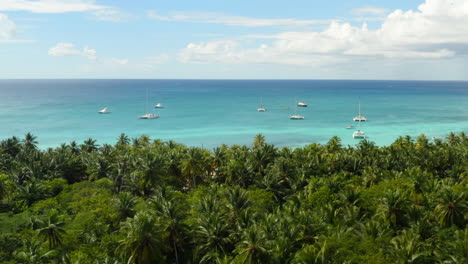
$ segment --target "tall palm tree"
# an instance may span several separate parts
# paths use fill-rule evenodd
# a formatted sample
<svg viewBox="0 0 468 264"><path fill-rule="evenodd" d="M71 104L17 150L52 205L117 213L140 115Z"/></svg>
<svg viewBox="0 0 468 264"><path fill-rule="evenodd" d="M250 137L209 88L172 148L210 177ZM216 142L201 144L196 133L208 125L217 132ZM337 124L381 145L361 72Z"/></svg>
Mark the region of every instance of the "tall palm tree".
<svg viewBox="0 0 468 264"><path fill-rule="evenodd" d="M176 264L180 263L179 249L183 250L183 246L189 232L189 226L185 222L187 214L184 210L183 205L183 200L175 197L169 197L173 194L165 195L161 193L164 192L168 192L172 193L172 190L161 190L151 201L155 209L156 215L160 217L163 223L163 228L165 232L169 234L167 238L168 242L171 246L173 251Z"/></svg>
<svg viewBox="0 0 468 264"><path fill-rule="evenodd" d="M63 228L64 222L60 220L60 216L59 216L57 211L53 210L49 212L47 221L45 221L45 225L41 228L37 229L38 235L43 237L43 240L48 243L49 248L52 249L62 245L62 235L66 233L65 229Z"/></svg>
<svg viewBox="0 0 468 264"><path fill-rule="evenodd" d="M91 138L89 138L85 140L81 146L84 151L89 152L93 152L97 150L99 145L95 142L97 141Z"/></svg>
<svg viewBox="0 0 468 264"><path fill-rule="evenodd" d="M207 169L205 162L205 158L203 150L195 147L190 147L187 152L185 158L182 159L181 165L181 169L182 173L186 180L188 187L192 188L197 186L197 180L206 175Z"/></svg>
<svg viewBox="0 0 468 264"><path fill-rule="evenodd" d="M126 263L131 264L141 264L164 263L164 257L161 253L162 245L161 241L162 235L158 225L156 225L154 216L147 212L138 212L133 219L129 219L122 224L121 231L127 236L121 241L117 251L120 252L125 259Z"/></svg>
<svg viewBox="0 0 468 264"><path fill-rule="evenodd" d="M448 227L452 225L456 225L461 228L465 227L466 221L464 217L467 207L466 197L465 193L457 193L450 189L444 189L442 192L441 199L440 203L436 207L436 211L438 214L438 220L441 227Z"/></svg>
<svg viewBox="0 0 468 264"><path fill-rule="evenodd" d="M24 148L28 150L37 149L37 143L38 145L37 137L33 135L29 132L25 135L25 137L22 141Z"/></svg>
<svg viewBox="0 0 468 264"><path fill-rule="evenodd" d="M270 251L266 245L266 242L263 235L261 231L257 230L254 228L250 228L244 232L241 242L238 243L234 252L237 253L236 260L238 260L238 263L247 264L257 264L268 263L271 258Z"/></svg>
<svg viewBox="0 0 468 264"><path fill-rule="evenodd" d="M117 144L120 145L128 145L130 143L130 139L125 133L121 133L118 138Z"/></svg>

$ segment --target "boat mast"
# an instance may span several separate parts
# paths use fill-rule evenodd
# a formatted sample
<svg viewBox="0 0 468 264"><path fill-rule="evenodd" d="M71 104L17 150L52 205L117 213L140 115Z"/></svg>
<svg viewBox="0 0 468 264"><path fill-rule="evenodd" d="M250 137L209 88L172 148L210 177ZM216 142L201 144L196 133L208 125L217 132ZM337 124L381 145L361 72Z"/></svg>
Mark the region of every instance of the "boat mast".
<svg viewBox="0 0 468 264"><path fill-rule="evenodd" d="M361 117L361 109L360 100L360 96L359 98L359 117Z"/></svg>
<svg viewBox="0 0 468 264"><path fill-rule="evenodd" d="M145 114L149 113L148 112L148 88L146 88L146 97L145 110Z"/></svg>

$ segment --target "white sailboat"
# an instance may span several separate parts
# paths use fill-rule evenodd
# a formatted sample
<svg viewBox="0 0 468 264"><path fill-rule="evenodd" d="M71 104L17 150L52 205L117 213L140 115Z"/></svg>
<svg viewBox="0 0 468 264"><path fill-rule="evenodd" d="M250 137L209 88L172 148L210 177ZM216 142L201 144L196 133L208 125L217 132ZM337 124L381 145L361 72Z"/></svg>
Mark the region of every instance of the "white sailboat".
<svg viewBox="0 0 468 264"><path fill-rule="evenodd" d="M367 118L366 117L361 115L361 109L360 98L359 101L359 109L358 116L354 117L353 120L353 121L358 122L358 121L361 122L359 121L366 122L367 120Z"/></svg>
<svg viewBox="0 0 468 264"><path fill-rule="evenodd" d="M295 114L291 116L290 115L290 119L295 120L303 120L304 118L304 117L298 114L297 111L298 105L296 105L295 112Z"/></svg>
<svg viewBox="0 0 468 264"><path fill-rule="evenodd" d="M299 107L308 107L308 104L307 104L303 102L298 102L297 105Z"/></svg>
<svg viewBox="0 0 468 264"><path fill-rule="evenodd" d="M157 103L155 106L155 108L164 108L164 105L160 103Z"/></svg>
<svg viewBox="0 0 468 264"><path fill-rule="evenodd" d="M358 130L354 132L352 136L353 136L354 139L365 139L366 137L365 133L364 132L360 130L360 125L361 121L357 121L359 122L358 125Z"/></svg>
<svg viewBox="0 0 468 264"><path fill-rule="evenodd" d="M108 114L112 112L106 107L104 108L99 111L98 112L98 113L103 114Z"/></svg>
<svg viewBox="0 0 468 264"><path fill-rule="evenodd" d="M263 105L262 98L260 98L260 107L256 110L259 112L265 112L266 110L266 109Z"/></svg>
<svg viewBox="0 0 468 264"><path fill-rule="evenodd" d="M159 115L158 115L154 113L149 113L148 110L148 89L146 89L146 99L145 110L145 114L138 117L140 119L154 119L159 118Z"/></svg>

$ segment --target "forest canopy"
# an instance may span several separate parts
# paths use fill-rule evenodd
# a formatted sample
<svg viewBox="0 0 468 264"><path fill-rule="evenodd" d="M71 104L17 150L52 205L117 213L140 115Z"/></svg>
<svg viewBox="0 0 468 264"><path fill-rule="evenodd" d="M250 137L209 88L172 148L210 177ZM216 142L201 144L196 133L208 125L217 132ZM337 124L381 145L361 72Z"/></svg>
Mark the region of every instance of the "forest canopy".
<svg viewBox="0 0 468 264"><path fill-rule="evenodd" d="M39 149L37 137L29 133L22 138L14 137L0 141L0 263L7 263L279 263L468 263L467 195L468 163L468 137L463 133L451 133L444 139L431 140L423 135L416 138L401 137L389 146L376 146L372 141L362 140L355 146L343 146L338 137L332 137L327 144L312 144L297 148L279 147L267 143L263 135L257 135L250 146L222 145L212 150L186 146L173 141L152 140L146 135L132 139L124 134L119 136L115 145L100 144L91 138L80 144L75 142L48 149Z"/></svg>

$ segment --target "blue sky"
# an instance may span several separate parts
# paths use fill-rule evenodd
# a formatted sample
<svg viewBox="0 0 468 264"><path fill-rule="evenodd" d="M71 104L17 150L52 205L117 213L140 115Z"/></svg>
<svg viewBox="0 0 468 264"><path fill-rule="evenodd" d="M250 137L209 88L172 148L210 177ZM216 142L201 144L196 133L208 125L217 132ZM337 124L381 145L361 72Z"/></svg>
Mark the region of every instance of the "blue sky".
<svg viewBox="0 0 468 264"><path fill-rule="evenodd" d="M282 1L263 0L211 1L95 0L0 0L0 78L180 78L245 79L410 79L429 80L468 80L468 0L406 0L388 1L376 0L342 1L335 0L323 1L300 0Z"/></svg>

